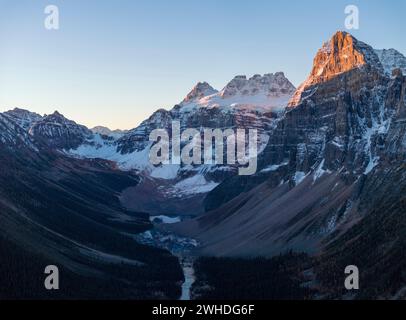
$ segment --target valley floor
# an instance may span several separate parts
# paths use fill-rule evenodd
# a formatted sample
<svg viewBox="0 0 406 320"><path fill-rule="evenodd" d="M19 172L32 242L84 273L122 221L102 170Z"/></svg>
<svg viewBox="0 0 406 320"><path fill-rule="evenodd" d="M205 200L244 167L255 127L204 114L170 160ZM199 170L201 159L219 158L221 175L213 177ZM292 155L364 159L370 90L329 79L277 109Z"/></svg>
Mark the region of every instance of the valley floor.
<svg viewBox="0 0 406 320"><path fill-rule="evenodd" d="M290 253L270 259L262 258L243 259L239 258L219 258L199 257L195 255L200 244L193 239L182 237L170 231L165 231L165 225L172 224L178 217L160 216L155 218L151 217L151 221L160 221L154 224L154 228L134 237L139 243L169 250L174 255L178 257L184 276L180 300L251 300L255 299L264 300L303 300L310 299L315 292L307 284L313 280L304 271L310 267L312 259L307 254L296 254Z"/></svg>

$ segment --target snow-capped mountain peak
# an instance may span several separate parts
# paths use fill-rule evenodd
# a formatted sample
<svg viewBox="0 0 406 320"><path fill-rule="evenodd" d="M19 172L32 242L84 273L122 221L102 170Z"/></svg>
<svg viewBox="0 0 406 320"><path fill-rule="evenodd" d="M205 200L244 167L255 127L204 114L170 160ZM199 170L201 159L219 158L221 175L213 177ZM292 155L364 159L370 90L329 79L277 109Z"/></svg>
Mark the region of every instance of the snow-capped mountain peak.
<svg viewBox="0 0 406 320"><path fill-rule="evenodd" d="M177 164L154 167L149 160L149 151L152 145L148 138L153 129L165 129L171 133L173 121L179 122L181 128L193 128L197 129L206 128L226 128L233 129L237 128L254 129L258 130L258 153L261 153L267 143L269 138L267 133L274 128L279 118L279 111L284 110L295 88L281 71L275 74L255 75L249 79L245 76L236 76L220 93L205 82L198 83L182 102L170 110L162 109L158 110L139 126L131 130L114 142L106 141L97 134L80 146L71 148L70 153L74 156L89 158L102 158L116 162L120 168L127 170L136 169L150 181L154 179L176 181L175 189L166 194L163 198L179 195L181 189L193 193L207 193L226 177L234 174L237 169L236 165L208 165L182 166ZM189 186L188 182L200 184L198 190ZM97 129L97 133L105 132L105 130ZM189 179L187 183L183 184L184 179Z"/></svg>
<svg viewBox="0 0 406 320"><path fill-rule="evenodd" d="M188 94L185 98L182 103L185 104L201 99L201 98L215 94L219 91L215 89L211 86L211 85L206 82L198 82Z"/></svg>
<svg viewBox="0 0 406 320"><path fill-rule="evenodd" d="M69 150L70 149L78 146L84 142L86 138L94 134L84 126L80 125L73 121L66 118L56 110L53 114L44 116L41 120L34 123L29 129L29 133L35 140L42 141L50 147Z"/></svg>
<svg viewBox="0 0 406 320"><path fill-rule="evenodd" d="M70 120L69 120L62 115L62 114L57 111L53 111L55 112L49 115L45 115L44 118L47 122L54 121L59 123L74 122Z"/></svg>
<svg viewBox="0 0 406 320"><path fill-rule="evenodd" d="M375 50L375 52L378 56L382 64L387 75L391 75L393 70L396 69L401 69L404 75L405 73L406 75L406 57L403 55L398 51L394 49L383 49L381 50Z"/></svg>
<svg viewBox="0 0 406 320"><path fill-rule="evenodd" d="M92 127L91 131L96 134L98 134L104 136L109 136L114 138L117 139L121 137L129 131L125 130L121 130L117 129L118 130L112 130L106 127L102 126L97 126L93 128Z"/></svg>
<svg viewBox="0 0 406 320"><path fill-rule="evenodd" d="M265 111L267 112L284 110L289 100L295 91L295 87L285 76L283 72L278 72L274 74L256 75L248 79L245 75L240 75L235 77L219 92L207 86L203 83L196 87L189 95L191 99L185 99L176 109L180 108L182 112L189 112L203 107L208 109L217 108L228 110L242 109L245 110ZM203 92L207 94L196 94ZM206 89L205 91L200 89Z"/></svg>
<svg viewBox="0 0 406 320"><path fill-rule="evenodd" d="M289 103L289 107L293 107L299 104L302 98L302 94L309 88L319 83L326 82L342 74L363 66L368 65L377 70L383 73L384 69L378 56L372 47L358 40L347 32L339 31L333 36L329 42L325 43L317 53L313 63L312 71L307 79L298 89Z"/></svg>
<svg viewBox="0 0 406 320"><path fill-rule="evenodd" d="M28 111L28 110L17 108L12 109L14 110L10 110L3 113L3 115L9 119L12 122L16 124L22 128L26 130L30 128L34 123L41 120L42 116L36 113Z"/></svg>
<svg viewBox="0 0 406 320"><path fill-rule="evenodd" d="M263 94L270 97L277 97L283 95L289 94L293 94L295 88L291 82L285 77L283 72L278 72L274 74L266 74L262 76L258 74L255 75L249 79L244 75L237 76L227 84L220 94L222 98L227 98L237 96L243 96Z"/></svg>

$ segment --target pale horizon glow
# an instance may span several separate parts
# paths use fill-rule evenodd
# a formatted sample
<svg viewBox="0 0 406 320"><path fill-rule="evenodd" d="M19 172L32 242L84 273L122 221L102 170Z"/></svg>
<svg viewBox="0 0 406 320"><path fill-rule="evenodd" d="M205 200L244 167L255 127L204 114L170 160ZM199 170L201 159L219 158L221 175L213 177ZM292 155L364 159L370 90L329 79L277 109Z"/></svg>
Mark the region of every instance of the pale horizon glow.
<svg viewBox="0 0 406 320"><path fill-rule="evenodd" d="M325 1L321 0L298 1L266 0L207 0L203 2L195 0L140 0L136 1L80 0L0 0L0 39L2 46L0 53L0 112L19 107L41 114L50 114L57 110L68 118L89 127L104 126L114 129L132 129L160 108L170 109L182 100L197 82L206 81L220 91L234 76L273 73L281 71L296 87L304 80L310 71L315 53L337 30L344 30L345 8L348 4L358 5L360 12L360 29L346 31L377 49L394 48L406 55L406 42L404 38L406 1L352 0ZM44 28L44 8L51 3L60 9L60 31L49 31Z"/></svg>

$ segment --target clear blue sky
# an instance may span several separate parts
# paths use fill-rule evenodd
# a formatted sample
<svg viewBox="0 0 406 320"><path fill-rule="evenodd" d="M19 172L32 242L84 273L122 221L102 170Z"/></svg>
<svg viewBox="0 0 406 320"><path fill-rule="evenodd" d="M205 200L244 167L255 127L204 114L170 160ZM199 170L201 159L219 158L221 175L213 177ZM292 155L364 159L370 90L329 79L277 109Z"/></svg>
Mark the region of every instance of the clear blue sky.
<svg viewBox="0 0 406 320"><path fill-rule="evenodd" d="M335 31L344 29L344 7L349 4L358 5L360 10L360 29L352 33L359 39L377 48L395 48L406 54L406 0L363 0L359 1L291 0L120 0L0 0L0 112L15 107L23 107L39 113L50 113L57 109L68 117L89 126L104 125L114 128L133 128L158 108L170 108L181 100L197 81L207 81L219 90L236 75L284 71L288 78L296 85L303 81L310 70L313 57L323 41L328 40ZM44 7L50 4L58 5L60 12L60 31L49 31L44 28Z"/></svg>

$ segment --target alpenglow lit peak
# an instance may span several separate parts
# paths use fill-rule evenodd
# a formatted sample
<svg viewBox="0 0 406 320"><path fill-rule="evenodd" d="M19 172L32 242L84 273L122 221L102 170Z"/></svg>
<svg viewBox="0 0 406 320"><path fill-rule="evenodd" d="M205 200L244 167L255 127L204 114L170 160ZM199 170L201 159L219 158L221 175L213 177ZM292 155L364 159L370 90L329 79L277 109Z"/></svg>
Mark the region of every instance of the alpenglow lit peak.
<svg viewBox="0 0 406 320"><path fill-rule="evenodd" d="M289 103L289 107L293 107L299 104L305 91L316 84L326 82L339 75L356 68L359 68L367 64L383 72L383 68L378 56L372 47L358 40L348 33L339 31L334 35L330 41L324 44L315 57L312 70L306 81L302 84L300 86Z"/></svg>

